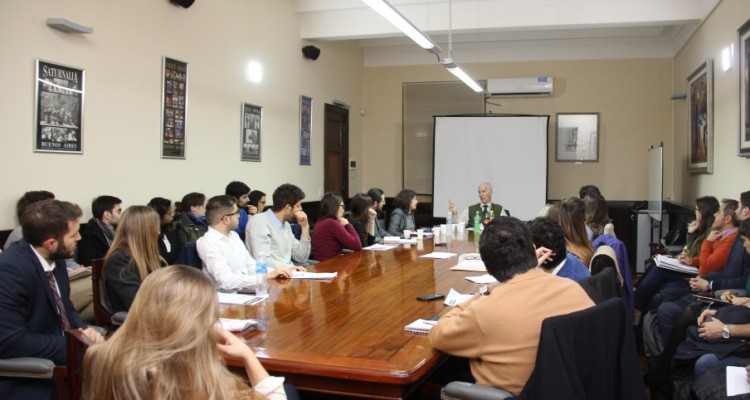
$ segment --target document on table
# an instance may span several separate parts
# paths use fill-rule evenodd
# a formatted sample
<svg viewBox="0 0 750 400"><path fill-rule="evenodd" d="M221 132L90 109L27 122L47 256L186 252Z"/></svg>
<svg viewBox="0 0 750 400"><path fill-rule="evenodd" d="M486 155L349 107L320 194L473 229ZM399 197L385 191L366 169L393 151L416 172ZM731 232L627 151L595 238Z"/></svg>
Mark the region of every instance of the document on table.
<svg viewBox="0 0 750 400"><path fill-rule="evenodd" d="M220 318L219 321L220 324L223 329L233 332L240 332L251 329L251 328L255 328L257 324L257 320L253 319L238 319Z"/></svg>
<svg viewBox="0 0 750 400"><path fill-rule="evenodd" d="M362 249L364 250L383 251L393 249L399 247L395 245L374 244L373 245L365 247Z"/></svg>
<svg viewBox="0 0 750 400"><path fill-rule="evenodd" d="M428 334L431 329L436 323L438 321L434 321L422 319L418 319L413 322L405 326L405 331L413 333L424 334Z"/></svg>
<svg viewBox="0 0 750 400"><path fill-rule="evenodd" d="M250 305L254 305L268 298L268 295L249 295L233 293L225 293L219 292L218 295L219 303L224 304Z"/></svg>
<svg viewBox="0 0 750 400"><path fill-rule="evenodd" d="M662 255L657 255L653 258L657 266L657 267L671 270L683 273L690 274L698 274L698 268L681 263L678 259L673 258Z"/></svg>
<svg viewBox="0 0 750 400"><path fill-rule="evenodd" d="M466 301L470 299L475 296L472 294L461 294L452 288L451 288L444 302L445 305L451 306L455 306Z"/></svg>
<svg viewBox="0 0 750 400"><path fill-rule="evenodd" d="M726 378L727 396L733 396L743 394L750 393L750 383L748 383L747 373L744 367L727 366L726 369Z"/></svg>
<svg viewBox="0 0 750 400"><path fill-rule="evenodd" d="M331 280L337 277L337 272L325 273L318 273L298 271L292 271L291 279L303 279L326 280Z"/></svg>
<svg viewBox="0 0 750 400"><path fill-rule="evenodd" d="M449 268L452 270L465 271L482 272L486 272L486 269L481 257L478 253L468 253L462 254L459 258L459 262L456 266Z"/></svg>
<svg viewBox="0 0 750 400"><path fill-rule="evenodd" d="M431 252L433 253L424 254L418 257L423 258L444 259L458 255L456 253L440 252Z"/></svg>
<svg viewBox="0 0 750 400"><path fill-rule="evenodd" d="M414 244L418 243L416 238L411 239L405 238L403 239L397 236L387 236L383 238L383 243L386 244Z"/></svg>
<svg viewBox="0 0 750 400"><path fill-rule="evenodd" d="M467 277L465 279L471 282L478 284L486 284L498 282L495 278L488 274L483 275Z"/></svg>

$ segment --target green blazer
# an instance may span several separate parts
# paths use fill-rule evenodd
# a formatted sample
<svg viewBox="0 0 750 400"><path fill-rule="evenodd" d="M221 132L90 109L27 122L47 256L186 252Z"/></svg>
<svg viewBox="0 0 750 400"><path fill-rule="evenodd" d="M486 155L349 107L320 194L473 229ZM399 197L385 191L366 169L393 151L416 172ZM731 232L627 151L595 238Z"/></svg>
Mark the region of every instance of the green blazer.
<svg viewBox="0 0 750 400"><path fill-rule="evenodd" d="M475 214L478 210L481 216L483 215L481 203L477 203L477 204L470 206L468 210L468 215L469 219L468 222L470 225L473 224ZM501 216L501 212L503 211L503 207L499 204L491 203L491 207L489 209L494 211L494 216L497 217ZM506 209L506 213L509 214Z"/></svg>

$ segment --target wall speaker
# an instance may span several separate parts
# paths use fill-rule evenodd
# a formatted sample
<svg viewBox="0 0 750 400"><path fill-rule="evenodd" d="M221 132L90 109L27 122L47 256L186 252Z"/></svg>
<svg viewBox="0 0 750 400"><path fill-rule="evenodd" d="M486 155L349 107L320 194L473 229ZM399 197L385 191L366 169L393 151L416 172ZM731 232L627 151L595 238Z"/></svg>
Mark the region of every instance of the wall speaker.
<svg viewBox="0 0 750 400"><path fill-rule="evenodd" d="M170 0L170 2L176 5L186 8L188 8L193 5L193 4L195 0Z"/></svg>
<svg viewBox="0 0 750 400"><path fill-rule="evenodd" d="M320 55L321 50L315 46L311 45L309 45L302 48L302 50L303 56L307 59L313 60L313 61L317 60Z"/></svg>

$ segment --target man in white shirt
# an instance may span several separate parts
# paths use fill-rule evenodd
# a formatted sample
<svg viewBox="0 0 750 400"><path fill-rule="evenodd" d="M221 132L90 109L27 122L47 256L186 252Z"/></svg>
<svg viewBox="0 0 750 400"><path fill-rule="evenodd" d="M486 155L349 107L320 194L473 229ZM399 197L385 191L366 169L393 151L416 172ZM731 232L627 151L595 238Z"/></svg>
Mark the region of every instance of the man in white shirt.
<svg viewBox="0 0 750 400"><path fill-rule="evenodd" d="M494 217L499 217L504 208L499 204L493 204L492 201L493 190L491 184L488 182L483 182L478 187L478 195L480 202L463 210L458 219L456 219L457 207L453 201L449 200L449 212L453 214L453 220L459 223L472 223L475 213L479 212L482 220L487 219L489 215L490 211L494 211ZM507 211L506 209L506 214L510 215Z"/></svg>
<svg viewBox="0 0 750 400"><path fill-rule="evenodd" d="M209 225L208 231L202 237L197 240L197 250L203 265L203 271L214 280L218 289L225 290L233 290L256 284L255 266L256 262L250 255L235 230L239 223L239 209L236 198L226 195L211 197L206 206L206 213ZM267 275L268 279L291 277L291 268L278 268L274 269L269 267Z"/></svg>
<svg viewBox="0 0 750 400"><path fill-rule="evenodd" d="M306 213L302 211L301 202L305 196L304 192L297 186L290 184L283 184L276 189L273 194L273 204L272 208L251 218L246 229L246 245L255 257L262 253L266 256L270 267L293 267L292 259L298 263L305 263L310 255L311 247L309 222ZM294 237L289 222L295 219L302 229L301 236L299 240Z"/></svg>

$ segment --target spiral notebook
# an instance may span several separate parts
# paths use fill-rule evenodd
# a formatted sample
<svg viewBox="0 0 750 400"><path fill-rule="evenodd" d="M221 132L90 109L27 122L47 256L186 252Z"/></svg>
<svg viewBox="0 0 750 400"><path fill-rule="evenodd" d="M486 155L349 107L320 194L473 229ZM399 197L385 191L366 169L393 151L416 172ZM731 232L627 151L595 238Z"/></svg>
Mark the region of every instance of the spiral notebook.
<svg viewBox="0 0 750 400"><path fill-rule="evenodd" d="M434 321L422 319L418 319L413 322L405 326L405 331L408 332L422 334L428 334L433 326L435 325L437 321Z"/></svg>

